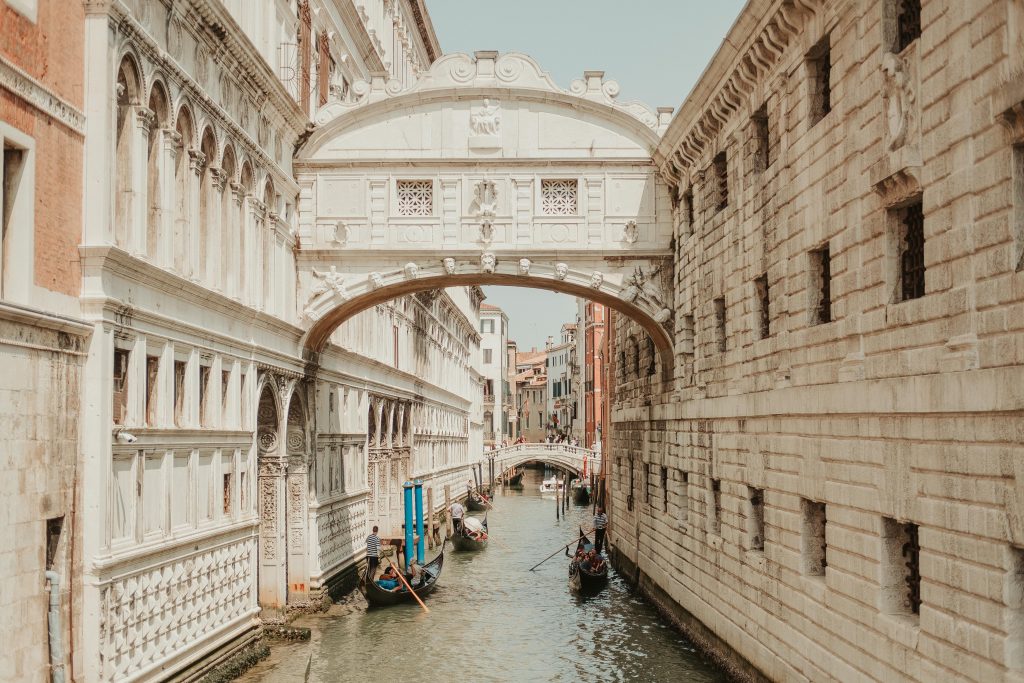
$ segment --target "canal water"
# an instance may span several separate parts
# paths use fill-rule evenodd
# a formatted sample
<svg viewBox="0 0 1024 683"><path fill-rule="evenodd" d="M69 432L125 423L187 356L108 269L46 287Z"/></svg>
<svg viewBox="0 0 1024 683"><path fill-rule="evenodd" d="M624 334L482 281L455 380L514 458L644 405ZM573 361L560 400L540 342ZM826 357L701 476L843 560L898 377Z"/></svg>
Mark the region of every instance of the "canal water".
<svg viewBox="0 0 1024 683"><path fill-rule="evenodd" d="M568 519L555 520L555 500L538 492L542 471L526 470L523 490L499 492L488 520L493 541L480 553L452 552L450 544L438 588L427 600L429 614L416 605L358 610L324 621L313 643L309 680L318 683L355 680L488 682L495 681L639 681L708 682L728 680L614 573L608 587L596 597L579 597L568 591L566 556L559 554L531 573L528 569L573 537L581 524L588 526L592 510L570 504Z"/></svg>

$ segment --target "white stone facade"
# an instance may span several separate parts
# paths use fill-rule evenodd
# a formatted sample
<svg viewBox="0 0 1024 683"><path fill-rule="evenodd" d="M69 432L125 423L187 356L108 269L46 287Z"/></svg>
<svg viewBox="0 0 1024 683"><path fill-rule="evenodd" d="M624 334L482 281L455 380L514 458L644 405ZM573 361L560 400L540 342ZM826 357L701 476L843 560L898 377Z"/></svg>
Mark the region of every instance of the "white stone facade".
<svg viewBox="0 0 1024 683"><path fill-rule="evenodd" d="M480 315L481 349L481 369L484 385L484 447L501 446L503 440L510 439L505 425L510 406L508 394L505 389L508 382L507 354L508 334L508 316L499 308L485 303L482 307Z"/></svg>

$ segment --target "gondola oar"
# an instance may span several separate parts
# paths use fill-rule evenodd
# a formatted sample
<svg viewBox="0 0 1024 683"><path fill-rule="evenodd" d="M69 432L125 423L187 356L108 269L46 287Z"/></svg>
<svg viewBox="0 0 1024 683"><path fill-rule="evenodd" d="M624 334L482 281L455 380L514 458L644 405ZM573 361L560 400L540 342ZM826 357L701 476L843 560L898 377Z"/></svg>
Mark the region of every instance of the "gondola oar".
<svg viewBox="0 0 1024 683"><path fill-rule="evenodd" d="M529 571L532 571L556 555L561 551L568 548L574 542L578 543L579 539L585 537L588 532L580 533L580 536L566 544L560 547L550 555L540 562L529 569Z"/></svg>
<svg viewBox="0 0 1024 683"><path fill-rule="evenodd" d="M422 608L429 614L429 609L415 592L409 584L402 573L395 567L394 563L389 556L388 560L391 567L394 568L396 573L409 592L410 592Z"/></svg>

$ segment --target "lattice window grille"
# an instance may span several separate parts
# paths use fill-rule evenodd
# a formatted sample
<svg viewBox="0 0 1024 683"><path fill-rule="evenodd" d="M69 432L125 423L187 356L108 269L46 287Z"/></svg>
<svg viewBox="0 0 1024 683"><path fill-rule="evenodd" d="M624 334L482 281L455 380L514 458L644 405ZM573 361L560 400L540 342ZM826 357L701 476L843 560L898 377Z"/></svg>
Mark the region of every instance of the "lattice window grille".
<svg viewBox="0 0 1024 683"><path fill-rule="evenodd" d="M578 187L576 180L541 180L542 206L543 215L576 215L578 202Z"/></svg>
<svg viewBox="0 0 1024 683"><path fill-rule="evenodd" d="M397 184L398 216L430 216L433 212L433 183L429 180L398 180Z"/></svg>

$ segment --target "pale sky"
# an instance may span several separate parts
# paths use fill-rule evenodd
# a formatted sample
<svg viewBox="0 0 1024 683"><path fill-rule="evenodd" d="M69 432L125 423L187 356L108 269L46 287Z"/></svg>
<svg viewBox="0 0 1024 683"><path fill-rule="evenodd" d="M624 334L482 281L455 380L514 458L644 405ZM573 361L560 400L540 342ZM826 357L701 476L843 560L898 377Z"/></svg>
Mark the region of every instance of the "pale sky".
<svg viewBox="0 0 1024 683"><path fill-rule="evenodd" d="M523 52L535 58L563 89L587 70L602 70L620 85L619 101L639 100L652 107L669 106L678 107L697 81L744 4L742 0L427 0L427 7L444 53L490 50ZM575 321L576 305L574 297L535 289L484 286L490 304L500 306L510 317L510 336L522 349L541 348L548 335L557 336L562 323Z"/></svg>

